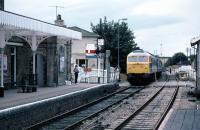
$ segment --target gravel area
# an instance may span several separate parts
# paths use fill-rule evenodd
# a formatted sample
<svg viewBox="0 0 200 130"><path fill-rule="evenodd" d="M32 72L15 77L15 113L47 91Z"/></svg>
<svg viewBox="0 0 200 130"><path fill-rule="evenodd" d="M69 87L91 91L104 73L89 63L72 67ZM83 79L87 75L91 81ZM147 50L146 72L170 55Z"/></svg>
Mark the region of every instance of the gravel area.
<svg viewBox="0 0 200 130"><path fill-rule="evenodd" d="M120 122L119 118L123 117L125 118L127 117L143 104L146 101L160 88L156 87L148 87L150 88L146 88L133 96L125 100L119 104L115 105L111 108L110 108L106 111L102 113L96 117L86 121L78 128L76 129L80 129L82 130L87 129L87 130L96 128L106 128L112 125L112 126Z"/></svg>

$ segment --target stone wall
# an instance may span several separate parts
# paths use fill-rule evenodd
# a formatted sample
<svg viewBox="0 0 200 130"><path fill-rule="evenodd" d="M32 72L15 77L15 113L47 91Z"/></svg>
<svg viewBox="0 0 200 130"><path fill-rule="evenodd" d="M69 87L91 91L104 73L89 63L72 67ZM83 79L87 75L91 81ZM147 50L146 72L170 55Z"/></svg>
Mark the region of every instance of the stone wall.
<svg viewBox="0 0 200 130"><path fill-rule="evenodd" d="M40 87L47 86L55 86L64 85L66 80L70 79L69 76L71 72L71 40L67 41L68 40L58 39L57 37L53 36L53 37L48 38L41 43L39 45L36 52L36 73L38 77L37 78ZM16 69L17 85L25 84L23 82L24 75L33 74L33 56L32 58L33 53L31 49L29 44L23 41L22 46L16 46L16 65L17 63ZM10 57L11 54L9 46L6 46L5 53L7 56L8 66L8 70L6 74L8 75L6 79L10 79L11 77L10 72L11 68ZM8 86L5 82L6 89L11 87L10 83ZM21 39L17 38L19 39L13 39L12 42L16 42ZM61 71L61 59L63 59L62 63L62 67L63 69Z"/></svg>
<svg viewBox="0 0 200 130"><path fill-rule="evenodd" d="M67 75L67 80L70 80L71 76L70 78L71 72L71 64L72 50L72 44L71 39L70 42L69 40L65 46L66 46L65 58L66 64L66 75L67 73L66 77Z"/></svg>
<svg viewBox="0 0 200 130"><path fill-rule="evenodd" d="M52 38L48 38L47 41L47 86L57 86L58 76L57 70L58 72L58 70L56 54L57 52L57 38L55 37L50 37Z"/></svg>
<svg viewBox="0 0 200 130"><path fill-rule="evenodd" d="M69 80L69 76L71 72L71 65L70 67L71 63L71 41L61 40L62 39L57 39L57 53L58 51L57 55L57 59L58 73L58 85L65 85L65 81L68 80Z"/></svg>
<svg viewBox="0 0 200 130"><path fill-rule="evenodd" d="M75 108L95 100L96 99L106 95L116 90L117 89L116 84L111 84L109 85L100 85L95 87L80 91L76 93L63 95L64 96L55 97L41 101L36 102L20 106L13 108L2 110L0 112L0 129L3 130L15 130L24 129L24 128L34 124L51 117L61 113L65 111L69 111Z"/></svg>
<svg viewBox="0 0 200 130"><path fill-rule="evenodd" d="M22 78L25 78L25 75L34 73L32 72L33 70L32 59L33 61L32 55L32 51L28 43L24 43L24 45L16 48L16 64L17 64L16 68L17 72L16 70L16 75L17 79L16 80L18 85L21 84L23 84L23 80L26 80Z"/></svg>

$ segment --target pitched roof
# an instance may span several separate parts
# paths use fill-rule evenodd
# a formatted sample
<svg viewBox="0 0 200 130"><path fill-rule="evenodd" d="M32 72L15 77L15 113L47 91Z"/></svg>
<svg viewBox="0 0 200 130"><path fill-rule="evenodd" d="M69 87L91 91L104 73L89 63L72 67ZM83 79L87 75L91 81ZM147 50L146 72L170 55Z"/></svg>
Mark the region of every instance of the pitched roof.
<svg viewBox="0 0 200 130"><path fill-rule="evenodd" d="M58 36L64 38L80 39L81 41L82 36L80 32L79 32L62 27L57 25L46 22L36 19L18 14L12 12L0 10L0 27L7 31L13 32L13 35L17 30L17 34L19 31L20 35L32 35L33 33L40 36Z"/></svg>
<svg viewBox="0 0 200 130"><path fill-rule="evenodd" d="M90 32L81 28L77 27L78 26L74 26L72 27L68 27L69 29L80 32L82 33L82 37L99 37L99 35L92 32Z"/></svg>

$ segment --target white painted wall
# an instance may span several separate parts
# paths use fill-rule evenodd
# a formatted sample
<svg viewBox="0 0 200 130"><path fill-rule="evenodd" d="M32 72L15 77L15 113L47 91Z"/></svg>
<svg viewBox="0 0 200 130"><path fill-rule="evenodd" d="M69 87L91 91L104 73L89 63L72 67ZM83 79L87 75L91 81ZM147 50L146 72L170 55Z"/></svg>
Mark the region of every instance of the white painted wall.
<svg viewBox="0 0 200 130"><path fill-rule="evenodd" d="M97 42L97 38L89 37L83 37L82 40L73 40L72 45L72 67L75 63L76 65L76 59L86 59L86 55L85 52L87 44L95 44L96 46ZM95 58L91 58L89 59L88 60L88 67L95 68L97 68L97 59Z"/></svg>

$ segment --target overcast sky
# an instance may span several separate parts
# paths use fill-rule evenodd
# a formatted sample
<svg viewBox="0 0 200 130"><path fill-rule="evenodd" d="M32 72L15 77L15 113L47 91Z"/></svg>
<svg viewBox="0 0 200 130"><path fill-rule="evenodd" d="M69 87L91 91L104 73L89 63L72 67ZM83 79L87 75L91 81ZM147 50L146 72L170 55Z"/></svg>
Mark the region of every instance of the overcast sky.
<svg viewBox="0 0 200 130"><path fill-rule="evenodd" d="M119 18L127 18L127 22L131 30L135 33L136 39L135 39L139 47L152 53L156 53L163 56L171 56L177 52L182 52L186 53L186 48L190 46L190 42L191 38L200 35L200 14L199 12L200 0L5 0L5 10L13 12L35 18L52 23L54 22L56 15L56 9L50 6L62 6L65 8L58 8L58 13L62 15L62 19L64 19L67 26L77 26L90 31L90 24L91 22L95 24L99 23L99 18L106 16L108 20L113 20L117 22Z"/></svg>

